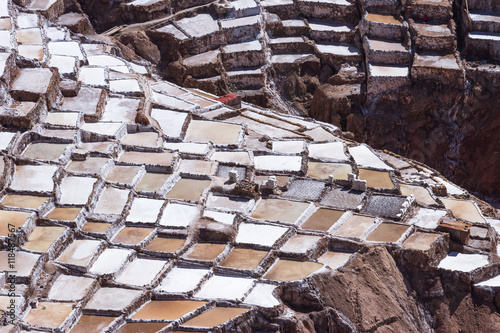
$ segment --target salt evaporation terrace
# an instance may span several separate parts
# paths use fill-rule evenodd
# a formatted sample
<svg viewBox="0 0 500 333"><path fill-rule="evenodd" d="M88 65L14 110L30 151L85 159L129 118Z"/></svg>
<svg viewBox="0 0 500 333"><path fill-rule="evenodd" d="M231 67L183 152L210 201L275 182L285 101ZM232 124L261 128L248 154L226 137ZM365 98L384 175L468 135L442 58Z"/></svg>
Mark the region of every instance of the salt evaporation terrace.
<svg viewBox="0 0 500 333"><path fill-rule="evenodd" d="M1 0L0 12L10 24L2 27L1 87L7 94L2 97L0 138L2 187L0 203L1 279L0 304L5 325L10 319L8 306L14 299L16 320L0 329L4 332L199 332L218 331L231 332L256 320L256 315L290 311L280 298L280 290L286 284L301 284L314 274L334 274L364 249L375 246L426 255L434 269L468 275L475 287L499 292L498 236L500 221L485 214L487 206L424 165L341 138L336 126L265 110L245 103L238 109L219 103L215 96L195 89L185 89L159 79L147 63L131 63L117 56L115 47L104 40L90 40L48 20L60 1L34 2L26 8ZM470 235L459 252L451 250L449 233L437 231L439 219L470 223ZM15 227L15 298L9 295L8 225ZM222 30L255 23L252 17L235 24L222 24ZM367 38L366 42L374 49L393 47ZM186 22L179 22L195 36L197 32ZM262 5L273 6L274 1L263 1ZM416 57L423 65L429 60ZM366 19L380 20L375 14Z"/></svg>

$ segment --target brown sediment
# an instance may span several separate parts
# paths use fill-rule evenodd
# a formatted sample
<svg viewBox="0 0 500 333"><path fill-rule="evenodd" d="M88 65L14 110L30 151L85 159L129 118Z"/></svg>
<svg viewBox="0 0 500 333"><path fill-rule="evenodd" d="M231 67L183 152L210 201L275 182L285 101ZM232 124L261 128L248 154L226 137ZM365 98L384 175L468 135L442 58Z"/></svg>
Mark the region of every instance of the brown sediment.
<svg viewBox="0 0 500 333"><path fill-rule="evenodd" d="M88 222L83 226L82 231L93 233L99 233L104 234L106 231L111 225L110 223L100 222Z"/></svg>
<svg viewBox="0 0 500 333"><path fill-rule="evenodd" d="M248 270L252 270L256 269L263 259L267 256L268 252L250 249L242 248L234 248L219 265L225 267Z"/></svg>
<svg viewBox="0 0 500 333"><path fill-rule="evenodd" d="M147 245L146 245L144 249L149 251L160 252L175 252L185 243L186 239L173 238L161 237L156 237Z"/></svg>
<svg viewBox="0 0 500 333"><path fill-rule="evenodd" d="M347 180L348 173L352 173L352 168L349 164L339 163L334 163L312 162L308 162L308 168L307 175L314 178L327 179L331 175L336 179L343 180Z"/></svg>
<svg viewBox="0 0 500 333"><path fill-rule="evenodd" d="M323 265L315 262L309 261L297 261L293 260L279 259L277 263L263 276L266 279L285 282L301 280L305 278L317 270L324 266Z"/></svg>
<svg viewBox="0 0 500 333"><path fill-rule="evenodd" d="M8 226L8 224L14 225L16 229L24 225L24 224L30 216L32 214L28 213L15 211L10 211L0 210L0 225L2 225L2 230L0 230L0 236L8 236L10 233Z"/></svg>
<svg viewBox="0 0 500 333"><path fill-rule="evenodd" d="M366 20L375 22L391 24L402 25L401 21L400 21L393 16L391 15L387 15L373 14L371 13L366 16Z"/></svg>
<svg viewBox="0 0 500 333"><path fill-rule="evenodd" d="M90 315L82 315L74 327L69 331L72 333L80 333L99 332L108 326L112 321L116 319L115 317L110 317Z"/></svg>
<svg viewBox="0 0 500 333"><path fill-rule="evenodd" d="M142 191L155 192L160 191L161 188L166 181L171 175L171 174L156 173L152 173L148 172L144 174L142 178L139 182L135 190Z"/></svg>
<svg viewBox="0 0 500 333"><path fill-rule="evenodd" d="M383 171L378 171L359 168L359 179L367 181L367 186L374 188L394 188L394 184L391 179L389 172Z"/></svg>
<svg viewBox="0 0 500 333"><path fill-rule="evenodd" d="M24 195L8 194L1 200L0 204L10 207L24 208L35 209L39 208L43 203L47 201L48 197L38 196Z"/></svg>
<svg viewBox="0 0 500 333"><path fill-rule="evenodd" d="M113 243L120 243L130 245L136 245L143 241L143 240L155 230L152 228L128 227L124 227L112 240Z"/></svg>
<svg viewBox="0 0 500 333"><path fill-rule="evenodd" d="M58 328L66 319L73 309L74 303L52 302L39 302L37 307L30 310L24 320L30 324L35 326L42 327Z"/></svg>
<svg viewBox="0 0 500 333"><path fill-rule="evenodd" d="M127 323L121 327L115 332L118 333L155 333L159 331L161 329L168 325L167 323L154 323L148 322L150 323Z"/></svg>
<svg viewBox="0 0 500 333"><path fill-rule="evenodd" d="M46 215L45 214L44 218L53 220L74 221L75 219L78 215L81 210L81 208L74 208L56 207Z"/></svg>
<svg viewBox="0 0 500 333"><path fill-rule="evenodd" d="M304 223L301 226L302 229L326 231L345 213L345 211L339 210L320 208Z"/></svg>
<svg viewBox="0 0 500 333"><path fill-rule="evenodd" d="M438 234L418 232L415 232L408 237L403 243L402 246L409 249L425 251L429 250L431 245L442 235Z"/></svg>
<svg viewBox="0 0 500 333"><path fill-rule="evenodd" d="M27 242L23 246L24 249L37 252L46 252L50 247L62 234L66 229L65 227L51 226L37 226L30 235Z"/></svg>
<svg viewBox="0 0 500 333"><path fill-rule="evenodd" d="M198 243L190 249L184 257L190 259L205 261L211 261L215 259L218 255L222 253L226 246L226 244Z"/></svg>
<svg viewBox="0 0 500 333"><path fill-rule="evenodd" d="M177 300L175 301L151 301L141 308L138 312L133 315L131 319L136 320L160 320L162 321L175 320L185 315L208 303L203 301Z"/></svg>
<svg viewBox="0 0 500 333"><path fill-rule="evenodd" d="M368 235L366 239L369 241L386 242L395 242L408 230L409 226L391 223L384 223L380 224L380 225Z"/></svg>
<svg viewBox="0 0 500 333"><path fill-rule="evenodd" d="M190 327L211 328L219 325L244 313L250 309L244 308L220 307L216 307L193 318L182 324L184 326Z"/></svg>
<svg viewBox="0 0 500 333"><path fill-rule="evenodd" d="M200 197L204 190L210 185L211 181L209 180L197 180L195 179L181 178L175 185L171 191L167 194L166 198L172 198L184 200L197 201Z"/></svg>

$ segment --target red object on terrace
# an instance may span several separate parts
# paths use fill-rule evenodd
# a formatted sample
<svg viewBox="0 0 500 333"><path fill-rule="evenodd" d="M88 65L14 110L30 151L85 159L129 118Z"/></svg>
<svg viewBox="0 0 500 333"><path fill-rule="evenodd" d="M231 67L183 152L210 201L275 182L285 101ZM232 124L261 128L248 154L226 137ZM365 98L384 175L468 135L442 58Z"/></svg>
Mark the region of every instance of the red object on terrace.
<svg viewBox="0 0 500 333"><path fill-rule="evenodd" d="M240 107L241 105L241 96L234 94L229 94L225 95L216 99L218 101L230 106L236 107Z"/></svg>

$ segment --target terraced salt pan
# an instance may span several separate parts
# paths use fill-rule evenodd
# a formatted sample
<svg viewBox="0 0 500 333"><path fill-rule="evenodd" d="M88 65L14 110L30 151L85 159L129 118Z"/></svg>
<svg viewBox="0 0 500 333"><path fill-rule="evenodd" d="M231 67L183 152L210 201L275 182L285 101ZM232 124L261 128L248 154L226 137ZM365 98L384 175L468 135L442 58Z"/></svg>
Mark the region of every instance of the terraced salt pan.
<svg viewBox="0 0 500 333"><path fill-rule="evenodd" d="M245 298L244 303L246 304L259 306L268 308L280 305L280 301L273 295L273 292L277 287L273 285L261 283L257 283L248 296Z"/></svg>
<svg viewBox="0 0 500 333"><path fill-rule="evenodd" d="M90 66L122 66L127 64L122 60L107 54L102 54L100 55L96 55L88 56L88 62Z"/></svg>
<svg viewBox="0 0 500 333"><path fill-rule="evenodd" d="M70 56L52 55L49 61L49 66L58 68L59 74L65 76L73 76L76 71L78 64L78 59L79 58Z"/></svg>
<svg viewBox="0 0 500 333"><path fill-rule="evenodd" d="M150 284L161 271L167 262L158 260L143 259L137 258L128 265L125 269L115 280L117 283L121 283L134 286L144 286Z"/></svg>
<svg viewBox="0 0 500 333"><path fill-rule="evenodd" d="M186 120L188 113L172 111L160 109L153 108L151 112L151 116L157 121L160 127L164 134L168 137L176 138L180 137L182 133L182 129Z"/></svg>
<svg viewBox="0 0 500 333"><path fill-rule="evenodd" d="M429 250L431 246L440 236L440 234L416 232L412 234L403 242L402 246L410 249L417 250L425 251Z"/></svg>
<svg viewBox="0 0 500 333"><path fill-rule="evenodd" d="M150 147L154 148L159 146L159 135L155 132L139 132L135 133L130 133L124 136L121 141L122 145L126 145L144 147Z"/></svg>
<svg viewBox="0 0 500 333"><path fill-rule="evenodd" d="M331 233L336 236L351 237L359 238L374 222L376 218L366 216L358 215L352 215L343 222L339 227Z"/></svg>
<svg viewBox="0 0 500 333"><path fill-rule="evenodd" d="M81 129L85 131L112 137L116 136L118 132L122 129L123 126L122 123L103 122L89 123L87 122L82 125Z"/></svg>
<svg viewBox="0 0 500 333"><path fill-rule="evenodd" d="M89 271L90 273L99 275L110 274L114 273L120 268L121 268L128 258L133 254L132 250L117 248L107 248L101 253L97 259L93 264Z"/></svg>
<svg viewBox="0 0 500 333"><path fill-rule="evenodd" d="M227 322L248 311L250 309L244 308L222 307L218 306L191 319L182 324L182 326L200 328L212 328Z"/></svg>
<svg viewBox="0 0 500 333"><path fill-rule="evenodd" d="M162 106L168 109L188 111L189 110L194 110L198 107L196 104L186 101L178 97L161 94L153 91L151 95L151 99L154 103Z"/></svg>
<svg viewBox="0 0 500 333"><path fill-rule="evenodd" d="M417 226L430 229L434 229L437 227L437 223L439 219L447 214L446 210L437 210L424 208L420 208L416 215L409 220L408 223L413 224Z"/></svg>
<svg viewBox="0 0 500 333"><path fill-rule="evenodd" d="M352 156L358 166L369 167L384 170L393 170L393 168L389 166L384 162L370 149L364 145L357 146L348 148L349 152Z"/></svg>
<svg viewBox="0 0 500 333"><path fill-rule="evenodd" d="M389 66L385 65L374 65L370 63L369 66L369 72L370 76L377 77L408 77L409 75L409 67L405 66L397 66L393 65Z"/></svg>
<svg viewBox="0 0 500 333"><path fill-rule="evenodd" d="M140 103L140 99L111 97L107 101L101 120L106 121L134 123L138 108Z"/></svg>
<svg viewBox="0 0 500 333"><path fill-rule="evenodd" d="M126 185L130 185L135 182L135 181L139 176L140 171L143 169L139 166L128 166L116 165L111 168L105 179L108 182Z"/></svg>
<svg viewBox="0 0 500 333"><path fill-rule="evenodd" d="M243 298L248 290L251 288L254 283L253 279L213 275L208 281L204 283L199 291L195 295L195 297L212 299L214 298L235 300L239 300Z"/></svg>
<svg viewBox="0 0 500 333"><path fill-rule="evenodd" d="M239 140L242 129L242 125L239 125L221 122L198 120L191 120L184 139L185 141L200 142L211 142L215 145L237 145Z"/></svg>
<svg viewBox="0 0 500 333"><path fill-rule="evenodd" d="M300 253L305 253L312 247L317 244L321 237L308 235L296 235L286 242L285 245L280 248L280 250L285 252Z"/></svg>
<svg viewBox="0 0 500 333"><path fill-rule="evenodd" d="M81 207L71 208L73 207L56 207L45 215L44 218L46 219L55 220L70 221L74 221L80 213L82 209Z"/></svg>
<svg viewBox="0 0 500 333"><path fill-rule="evenodd" d="M264 251L244 248L235 248L220 262L219 266L232 268L246 270L253 270L257 269L262 260L268 255L268 251Z"/></svg>
<svg viewBox="0 0 500 333"><path fill-rule="evenodd" d="M304 149L304 141L300 140L302 141L273 141L272 144L272 151L277 153L290 154L296 154L302 152Z"/></svg>
<svg viewBox="0 0 500 333"><path fill-rule="evenodd" d="M23 152L22 156L26 158L42 160L51 161L57 161L59 158L65 151L68 146L67 144L61 144L38 142L30 143Z"/></svg>
<svg viewBox="0 0 500 333"><path fill-rule="evenodd" d="M185 243L186 239L180 238L157 237L149 243L144 247L145 250L154 252L173 253L180 249Z"/></svg>
<svg viewBox="0 0 500 333"><path fill-rule="evenodd" d="M34 268L40 257L40 255L26 252L22 251L14 251L15 259L16 257L15 266L16 276L23 277L30 277L32 274ZM10 267L8 259L11 252L9 251L0 251L0 271L13 271L12 267Z"/></svg>
<svg viewBox="0 0 500 333"><path fill-rule="evenodd" d="M308 162L308 168L307 175L310 177L322 179L328 179L331 175L335 179L344 180L348 180L348 174L352 172L352 168L350 164L340 163L334 163L312 162Z"/></svg>
<svg viewBox="0 0 500 333"><path fill-rule="evenodd" d="M101 287L92 297L88 303L84 307L84 309L91 310L102 310L121 311L128 306L137 298L142 294L142 291L138 290L118 288L106 287Z"/></svg>
<svg viewBox="0 0 500 333"><path fill-rule="evenodd" d="M86 296L93 284L94 284L95 280L91 278L80 276L60 275L56 280L49 291L48 298L52 300L65 301L76 301L81 299ZM74 288L77 284L78 288Z"/></svg>
<svg viewBox="0 0 500 333"><path fill-rule="evenodd" d="M173 160L174 154L169 152L153 153L155 152L147 152L127 151L118 158L119 162L142 165L143 164L169 166L171 165Z"/></svg>
<svg viewBox="0 0 500 333"><path fill-rule="evenodd" d="M344 150L345 144L342 142L328 142L324 143L313 143L309 144L309 157L324 160L324 159L329 160L344 161L348 160Z"/></svg>
<svg viewBox="0 0 500 333"><path fill-rule="evenodd" d="M288 228L281 227L273 225L265 225L255 224L243 222L239 225L239 229L238 234L236 238L236 243L251 244L261 245L263 246L272 247L276 242L279 239L288 231Z"/></svg>
<svg viewBox="0 0 500 333"><path fill-rule="evenodd" d="M179 204L175 203L168 203L163 211L162 216L160 220L160 225L166 226L181 227L187 227L198 215L198 210L195 206Z"/></svg>
<svg viewBox="0 0 500 333"><path fill-rule="evenodd" d="M455 70L460 70L456 59L453 54L442 56L434 55L420 54L416 54L414 62L414 66L423 67L441 68Z"/></svg>
<svg viewBox="0 0 500 333"><path fill-rule="evenodd" d="M260 156L255 156L254 159L255 168L258 170L269 171L279 171L283 172L288 171L297 172L301 170L302 164L302 156L293 156L271 155L262 155Z"/></svg>
<svg viewBox="0 0 500 333"><path fill-rule="evenodd" d="M195 260L204 261L208 262L213 260L217 257L225 250L226 244L201 243L198 243L188 250L184 256L184 258Z"/></svg>
<svg viewBox="0 0 500 333"><path fill-rule="evenodd" d="M75 41L57 41L55 42L49 42L48 45L49 53L53 55L62 55L78 57L79 61L84 61L84 57L80 47L79 43Z"/></svg>
<svg viewBox="0 0 500 333"><path fill-rule="evenodd" d="M53 226L36 226L33 231L28 238L27 242L21 247L26 250L38 252L47 252L55 241L61 236L66 229L65 227Z"/></svg>
<svg viewBox="0 0 500 333"><path fill-rule="evenodd" d="M438 267L449 270L466 272L470 272L478 268L489 264L488 256L480 254L465 254L456 252L452 252L439 263Z"/></svg>
<svg viewBox="0 0 500 333"><path fill-rule="evenodd" d="M263 277L265 279L285 282L301 280L305 278L324 266L322 264L310 261L299 261L283 259L278 259L276 263L271 267Z"/></svg>
<svg viewBox="0 0 500 333"><path fill-rule="evenodd" d="M69 172L80 174L87 174L100 175L102 170L109 160L108 158L96 157L89 157L87 160L81 161L74 160L70 162L66 169Z"/></svg>
<svg viewBox="0 0 500 333"><path fill-rule="evenodd" d="M367 181L367 187L380 188L394 188L394 184L391 179L389 172L385 171L379 171L364 169L359 168L359 179Z"/></svg>
<svg viewBox="0 0 500 333"><path fill-rule="evenodd" d="M157 320L161 321L170 320L176 320L208 303L203 301L179 300L167 300L169 301L152 300L139 309L131 318L134 320Z"/></svg>
<svg viewBox="0 0 500 333"><path fill-rule="evenodd" d="M353 252L342 252L332 251L328 251L316 260L319 260L317 261L324 264L328 266L333 270L337 269L341 267L353 256Z"/></svg>
<svg viewBox="0 0 500 333"><path fill-rule="evenodd" d="M225 224L232 225L236 216L235 214L220 212L212 210L205 210L203 214L203 216L212 218L217 221Z"/></svg>
<svg viewBox="0 0 500 333"><path fill-rule="evenodd" d="M57 166L51 165L16 165L15 168L13 181L10 186L11 189L21 191L50 192L53 190L54 186L53 178L54 174L57 170Z"/></svg>
<svg viewBox="0 0 500 333"><path fill-rule="evenodd" d="M213 167L213 163L209 161L183 159L179 164L178 171L182 173L189 174L206 175L210 175L214 173Z"/></svg>
<svg viewBox="0 0 500 333"><path fill-rule="evenodd" d="M302 230L303 229L325 231L329 230L332 226L345 212L341 210L337 210L331 209L320 208L300 226Z"/></svg>
<svg viewBox="0 0 500 333"><path fill-rule="evenodd" d="M67 318L73 310L75 303L51 302L39 302L37 308L31 308L28 313L24 319L26 322L36 327L46 327L55 329L61 326L65 322Z"/></svg>
<svg viewBox="0 0 500 333"><path fill-rule="evenodd" d="M476 282L476 286L495 287L500 287L500 275L498 275L494 277L484 281L477 283Z"/></svg>
<svg viewBox="0 0 500 333"><path fill-rule="evenodd" d="M354 46L347 44L342 44L338 43L332 44L324 44L316 43L316 47L320 53L324 54L328 54L351 57L353 56L357 56L360 54L359 53L358 49Z"/></svg>
<svg viewBox="0 0 500 333"><path fill-rule="evenodd" d="M171 174L158 173L146 172L142 177L136 187L136 191L158 192L161 190L166 181L170 178Z"/></svg>
<svg viewBox="0 0 500 333"><path fill-rule="evenodd" d="M99 332L106 328L115 318L115 317L96 316L92 315L82 315L78 321L73 327L70 332L73 333L82 333L95 332Z"/></svg>
<svg viewBox="0 0 500 333"><path fill-rule="evenodd" d="M3 228L3 230L0 230L0 236L6 237L10 234L8 224L15 225L16 229L23 226L25 224L32 214L26 212L14 211L0 210L0 224Z"/></svg>
<svg viewBox="0 0 500 333"><path fill-rule="evenodd" d="M131 222L142 223L156 223L157 218L159 214L160 210L164 203L164 201L155 199L143 198L135 198L130 209L129 214L127 217L127 221Z"/></svg>
<svg viewBox="0 0 500 333"><path fill-rule="evenodd" d="M175 185L171 191L166 195L167 198L171 198L190 201L198 201L200 197L207 187L211 184L211 180L202 180L185 178L181 178Z"/></svg>
<svg viewBox="0 0 500 333"><path fill-rule="evenodd" d="M185 32L191 37L200 37L212 34L220 30L216 20L213 19L211 15L207 14L200 14L193 17L185 18L175 22L176 25Z"/></svg>
<svg viewBox="0 0 500 333"><path fill-rule="evenodd" d="M258 40L254 40L249 42L233 44L230 44L222 48L225 53L233 53L249 51L261 51L262 49L262 45Z"/></svg>
<svg viewBox="0 0 500 333"><path fill-rule="evenodd" d="M454 216L468 221L482 223L486 222L485 220L474 203L470 201L461 200L447 199L441 198L441 200L445 206L445 208L451 210Z"/></svg>
<svg viewBox="0 0 500 333"><path fill-rule="evenodd" d="M16 136L16 133L10 132L0 132L0 150L6 150L14 137Z"/></svg>
<svg viewBox="0 0 500 333"><path fill-rule="evenodd" d="M385 222L381 224L366 237L366 241L383 242L397 242L402 236L409 228L409 226Z"/></svg>
<svg viewBox="0 0 500 333"><path fill-rule="evenodd" d="M415 196L415 200L419 203L427 205L431 205L436 204L436 202L432 197L427 189L423 187L419 186L415 186L403 184L400 184L400 186L401 194L405 196L413 195Z"/></svg>
<svg viewBox="0 0 500 333"><path fill-rule="evenodd" d="M21 195L13 194L7 194L0 202L0 204L9 207L23 208L32 209L37 209L44 203L48 200L48 197L42 196Z"/></svg>
<svg viewBox="0 0 500 333"><path fill-rule="evenodd" d="M309 203L284 200L276 199L264 199L259 202L257 207L251 216L256 219L274 220L289 223L295 223L297 220L305 211L309 207Z"/></svg>
<svg viewBox="0 0 500 333"><path fill-rule="evenodd" d="M57 258L57 261L63 263L86 267L93 256L102 243L96 240L91 240L77 239L66 248L64 252Z"/></svg>
<svg viewBox="0 0 500 333"><path fill-rule="evenodd" d="M124 227L111 241L116 244L133 245L138 245L154 232L153 228L129 227Z"/></svg>
<svg viewBox="0 0 500 333"><path fill-rule="evenodd" d="M366 20L375 22L380 23L391 24L398 25L402 25L401 21L395 17L391 15L384 15L372 13L368 13L365 18Z"/></svg>
<svg viewBox="0 0 500 333"><path fill-rule="evenodd" d="M80 68L78 80L87 85L105 87L107 84L106 76L106 72L105 68L99 67L83 67Z"/></svg>
<svg viewBox="0 0 500 333"><path fill-rule="evenodd" d="M182 153L192 154L197 155L207 155L210 150L210 145L205 143L201 143L179 142L181 143L173 142L165 142L164 144L164 148L174 151L177 150Z"/></svg>
<svg viewBox="0 0 500 333"><path fill-rule="evenodd" d="M140 93L142 92L141 87L138 81L134 79L122 79L118 80L110 80L109 85L110 91L117 93Z"/></svg>
<svg viewBox="0 0 500 333"><path fill-rule="evenodd" d="M81 177L77 177L69 176L64 178L60 185L61 195L59 201L60 205L85 205L93 191L94 185L97 181L97 178Z"/></svg>
<svg viewBox="0 0 500 333"><path fill-rule="evenodd" d="M50 112L45 120L47 124L57 125L68 126L76 127L80 119L80 114L75 112Z"/></svg>
<svg viewBox="0 0 500 333"><path fill-rule="evenodd" d="M213 153L213 155L209 158L212 160L218 161L219 162L234 163L246 165L250 164L250 158L248 152L242 151L238 151L234 152L232 151L228 152L222 151L217 151Z"/></svg>
<svg viewBox="0 0 500 333"><path fill-rule="evenodd" d="M95 210L94 211L95 214L111 214L120 215L122 212L124 207L128 200L130 191L111 187L106 187L101 194Z"/></svg>
<svg viewBox="0 0 500 333"><path fill-rule="evenodd" d="M158 286L155 290L158 291L162 291L172 293L181 293L188 292L196 288L202 279L210 271L205 269L200 269L186 268L174 267L165 277Z"/></svg>

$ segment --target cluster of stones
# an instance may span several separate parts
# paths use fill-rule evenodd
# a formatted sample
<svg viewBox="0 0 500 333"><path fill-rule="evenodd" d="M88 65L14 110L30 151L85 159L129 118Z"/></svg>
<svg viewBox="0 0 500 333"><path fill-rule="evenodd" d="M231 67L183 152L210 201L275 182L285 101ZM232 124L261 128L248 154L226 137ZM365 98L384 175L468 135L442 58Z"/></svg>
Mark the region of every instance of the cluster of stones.
<svg viewBox="0 0 500 333"><path fill-rule="evenodd" d="M315 274L332 274L368 246L385 246L429 257L429 262L439 269L466 275L475 286L495 295L500 288L497 243L500 220L487 217L487 207L426 166L340 138L336 126L264 110L246 103L238 110L216 101L217 96L195 89L186 89L156 78L147 65L128 62L117 55L113 45L76 35L57 25L47 8L33 11L33 4L19 7L4 1L0 10L10 39L2 54L2 87L5 93L0 112L0 169L2 189L0 193L0 280L6 285L0 291L0 302L6 332L50 331L61 332L194 332L251 330L257 314L270 316L288 311L279 296L281 286L299 282ZM439 218L468 222L471 235L458 247L446 233L437 231ZM15 320L11 325L9 305L15 304ZM9 295L13 275L15 296ZM23 45L39 51L30 54Z"/></svg>

